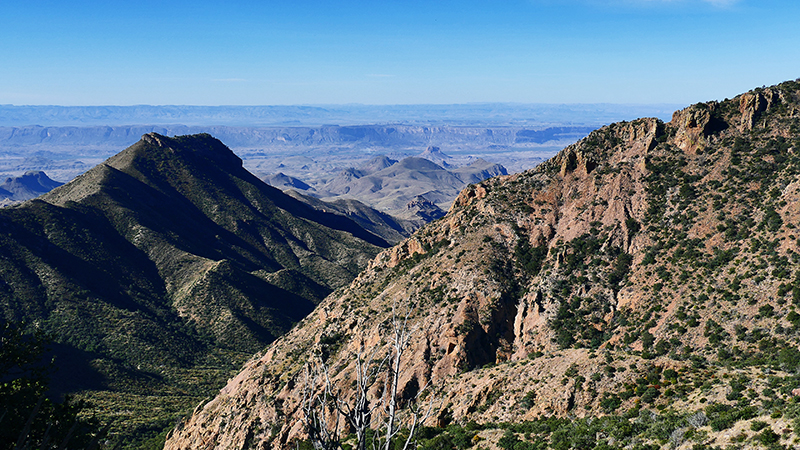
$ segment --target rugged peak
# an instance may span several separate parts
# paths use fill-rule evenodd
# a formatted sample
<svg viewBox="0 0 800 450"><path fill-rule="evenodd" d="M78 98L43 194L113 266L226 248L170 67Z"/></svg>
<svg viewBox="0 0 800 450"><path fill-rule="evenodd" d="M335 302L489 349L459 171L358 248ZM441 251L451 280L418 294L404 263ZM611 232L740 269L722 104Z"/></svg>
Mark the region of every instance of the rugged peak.
<svg viewBox="0 0 800 450"><path fill-rule="evenodd" d="M463 207L471 204L475 201L485 198L488 193L487 187L478 183L477 185L469 185L464 189L460 193L453 204L452 209Z"/></svg>
<svg viewBox="0 0 800 450"><path fill-rule="evenodd" d="M282 171L274 174L268 175L261 179L271 186L281 189L298 189L306 191L309 190L315 190L311 186L299 179L285 174Z"/></svg>
<svg viewBox="0 0 800 450"><path fill-rule="evenodd" d="M675 112L669 125L674 129L675 144L687 154L701 154L713 141L713 136L729 128L729 123L723 115L728 103L709 102L696 104Z"/></svg>
<svg viewBox="0 0 800 450"><path fill-rule="evenodd" d="M64 184L53 180L48 177L44 171L27 171L21 177L7 178L3 186L5 188L9 190L15 186L28 189L35 192L42 193Z"/></svg>
<svg viewBox="0 0 800 450"><path fill-rule="evenodd" d="M467 166L468 167L484 167L499 166L503 167L499 164L493 163L479 157L470 162Z"/></svg>
<svg viewBox="0 0 800 450"><path fill-rule="evenodd" d="M385 155L380 155L371 159L359 167L360 170L367 173L372 173L377 172L391 166L397 162L397 160L390 159Z"/></svg>
<svg viewBox="0 0 800 450"><path fill-rule="evenodd" d="M164 141L164 136L154 132L150 132L152 133L147 133L142 136L141 140L149 144L154 145L161 147L168 147Z"/></svg>
<svg viewBox="0 0 800 450"><path fill-rule="evenodd" d="M31 199L49 191L64 184L50 179L43 171L29 171L18 177L10 177L0 184L0 202L3 206Z"/></svg>
<svg viewBox="0 0 800 450"><path fill-rule="evenodd" d="M433 146L428 146L426 150L419 155L420 158L423 158L433 162L446 168L451 167L448 161L452 160L452 157L443 153L439 147Z"/></svg>
<svg viewBox="0 0 800 450"><path fill-rule="evenodd" d="M407 205L407 209L411 209L417 207L428 207L435 206L435 204L426 198L422 195L418 195L413 198Z"/></svg>
<svg viewBox="0 0 800 450"><path fill-rule="evenodd" d="M428 146L424 152L420 154L420 157L427 158L433 157L439 159L450 159L450 156L443 153L439 147L435 146Z"/></svg>
<svg viewBox="0 0 800 450"><path fill-rule="evenodd" d="M145 148L151 150L158 149L170 154L186 158L199 156L230 169L242 169L242 160L220 141L206 133L169 137L152 132L143 135L139 143L131 147L135 149Z"/></svg>
<svg viewBox="0 0 800 450"><path fill-rule="evenodd" d="M188 198L192 198L199 204L210 203L201 193L209 184L226 185L225 189L230 188L231 177L244 180L251 184L256 178L243 168L242 160L220 141L208 134L204 134L168 137L155 133L146 133L138 142L81 175L70 183L47 194L46 201L63 206L68 201L78 201L109 187L114 188L121 182L120 174L133 177L163 192L177 191Z"/></svg>

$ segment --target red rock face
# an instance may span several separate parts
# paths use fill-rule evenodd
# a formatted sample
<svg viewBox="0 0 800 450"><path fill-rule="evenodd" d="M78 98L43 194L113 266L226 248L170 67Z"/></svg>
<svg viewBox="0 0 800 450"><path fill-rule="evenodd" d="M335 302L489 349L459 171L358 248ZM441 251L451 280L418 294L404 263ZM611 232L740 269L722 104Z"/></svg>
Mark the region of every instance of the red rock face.
<svg viewBox="0 0 800 450"><path fill-rule="evenodd" d="M799 183L787 164L796 150L784 146L769 154L778 136L786 136L798 101L798 84L790 83L721 103L701 104L676 112L669 124L651 119L608 125L566 149L533 171L491 179L462 191L446 217L423 228L410 239L378 255L350 286L333 294L291 332L248 363L214 400L203 406L169 436L166 448L285 448L292 438L302 436L299 372L313 348L333 342L330 364L338 387L347 392L352 383L352 355L362 338L368 346L386 346L386 325L393 307L410 312L413 338L401 364L401 390L430 384L429 400L440 401L457 421L517 421L549 414L583 416L603 413L600 403L602 393L618 393L641 374L642 366L682 369L689 364L675 352L696 351L713 360L708 327L717 322L733 337L735 324L772 329L789 305L774 302L779 284L788 282L769 264L759 270L759 243L777 239L772 259L792 273L797 267L797 241L787 224L800 220ZM755 181L745 169L757 169L765 161L786 177L767 174ZM739 285L736 295L750 299L746 302L727 301L731 282ZM777 312L772 319L757 317L754 312L767 304ZM742 133L742 124L762 130L758 140ZM762 191L773 193L769 200L759 200ZM739 140L747 138L751 144L747 152ZM673 344L673 353L656 350ZM614 374L600 375L602 365ZM526 397L526 408L517 406Z"/></svg>

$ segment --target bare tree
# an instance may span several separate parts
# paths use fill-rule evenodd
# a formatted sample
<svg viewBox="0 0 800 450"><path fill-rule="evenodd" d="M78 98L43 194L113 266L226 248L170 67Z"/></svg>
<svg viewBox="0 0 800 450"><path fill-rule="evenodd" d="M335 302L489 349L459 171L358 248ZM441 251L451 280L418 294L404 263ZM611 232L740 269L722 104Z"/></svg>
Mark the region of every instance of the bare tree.
<svg viewBox="0 0 800 450"><path fill-rule="evenodd" d="M315 449L330 450L341 448L340 420L349 424L356 436L357 450L367 450L367 431L375 426L371 448L389 450L392 442L404 427L409 431L402 449L412 449L415 445L415 435L419 425L432 415L434 408L432 401L424 411L418 405L418 401L428 385L422 386L408 402L404 425L400 425L398 397L402 357L408 347L412 334L408 325L410 310L401 318L393 306L388 351L384 354L378 345L367 351L363 337L360 338L358 350L351 355L354 359L355 381L354 392L348 397L335 387L330 377L328 364L319 353L315 354L313 362L306 365L306 382L304 388L303 408L306 431ZM384 381L381 395L370 397L370 391L379 381Z"/></svg>
<svg viewBox="0 0 800 450"><path fill-rule="evenodd" d="M400 364L402 356L408 344L410 336L407 325L410 309L401 322L397 316L395 309L393 305L392 324L392 341L390 342L392 359L391 364L388 368L387 378L389 378L386 410L385 433L385 449L389 450L391 442L400 429L394 425L397 408L397 393L400 376Z"/></svg>
<svg viewBox="0 0 800 450"><path fill-rule="evenodd" d="M392 318L392 339L390 343L390 351L391 363L387 368L388 392L384 397L386 402L384 427L385 431L384 450L390 450L392 441L403 428L396 425L398 393L402 355L409 345L411 334L408 325L408 321L411 310L407 310L405 316L401 319L397 315L396 305L393 305ZM423 411L418 406L418 401L421 394L427 388L428 384L419 389L408 403L407 426L409 433L404 443L403 450L411 448L415 445L414 437L418 426L431 416L434 406L434 402L429 403L427 410Z"/></svg>
<svg viewBox="0 0 800 450"><path fill-rule="evenodd" d="M334 450L340 448L339 428L340 428L338 414L331 414L333 398L330 391L330 385L325 364L316 364L312 361L305 366L305 382L303 386L303 398L302 407L304 415L304 427L315 450ZM317 357L321 359L321 355L314 355Z"/></svg>
<svg viewBox="0 0 800 450"><path fill-rule="evenodd" d="M388 356L377 360L378 347L374 347L364 359L365 352L363 338L359 346L359 351L355 354L356 386L352 404L344 400L341 395L337 396L337 409L345 418L354 430L357 440L357 450L366 450L367 429L371 426L373 413L382 405L382 399L378 399L370 404L369 393L370 388L377 382L386 365Z"/></svg>

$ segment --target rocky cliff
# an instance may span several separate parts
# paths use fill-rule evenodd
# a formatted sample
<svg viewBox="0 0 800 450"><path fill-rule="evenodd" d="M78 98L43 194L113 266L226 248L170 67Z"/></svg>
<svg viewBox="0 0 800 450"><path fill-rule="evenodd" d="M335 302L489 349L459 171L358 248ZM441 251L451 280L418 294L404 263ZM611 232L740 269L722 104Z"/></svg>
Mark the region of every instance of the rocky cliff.
<svg viewBox="0 0 800 450"><path fill-rule="evenodd" d="M316 350L326 353L336 389L352 390L355 351L363 344L384 348L393 308L408 312L412 339L401 365L401 398L413 398L420 386L428 386L426 399L443 405L429 424L511 422L547 417L593 417L652 408L654 416L699 411L713 419L723 411L745 411L724 426L713 422L700 443L732 444L735 435L713 433L758 416L781 434L787 424L775 407L792 402L791 389L800 385L794 374L800 362L800 316L793 311L800 303L800 251L796 226L800 217L800 82L789 82L719 102L700 103L676 112L670 122L642 119L603 127L530 172L493 178L463 190L446 216L415 233L411 238L377 256L351 285L335 292L289 333L249 361L218 395L176 428L167 441L166 449L211 448L288 448L292 439L304 437L301 408L302 368ZM601 434L591 437L608 445L624 445ZM676 444L691 447L681 434ZM753 376L761 370L771 378Z"/></svg>

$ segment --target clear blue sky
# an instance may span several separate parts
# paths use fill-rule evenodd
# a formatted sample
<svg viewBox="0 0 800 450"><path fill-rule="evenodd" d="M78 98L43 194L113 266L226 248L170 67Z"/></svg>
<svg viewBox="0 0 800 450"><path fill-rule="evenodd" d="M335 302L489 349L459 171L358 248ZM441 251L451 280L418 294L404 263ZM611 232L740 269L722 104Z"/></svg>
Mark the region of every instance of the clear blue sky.
<svg viewBox="0 0 800 450"><path fill-rule="evenodd" d="M754 87L800 77L800 0L409 0L357 1L346 0L222 1L80 1L0 0L0 104L108 105L161 104L212 105L333 104L349 103L396 104L489 102L560 103L685 103L730 97Z"/></svg>

